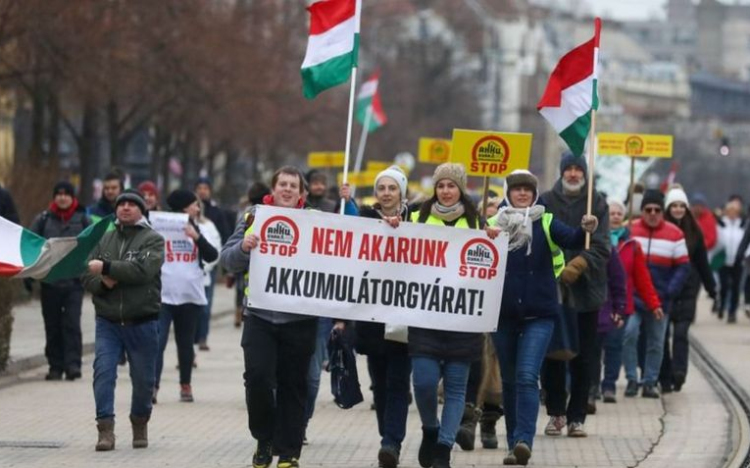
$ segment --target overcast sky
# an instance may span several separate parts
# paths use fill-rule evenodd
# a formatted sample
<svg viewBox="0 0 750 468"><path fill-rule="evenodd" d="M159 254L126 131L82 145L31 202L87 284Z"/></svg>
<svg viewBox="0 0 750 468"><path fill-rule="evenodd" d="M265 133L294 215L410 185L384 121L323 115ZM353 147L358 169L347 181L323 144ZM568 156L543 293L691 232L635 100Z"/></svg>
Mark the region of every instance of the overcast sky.
<svg viewBox="0 0 750 468"><path fill-rule="evenodd" d="M593 9L595 14L620 20L637 19L664 18L664 10L665 0L587 0L587 2Z"/></svg>

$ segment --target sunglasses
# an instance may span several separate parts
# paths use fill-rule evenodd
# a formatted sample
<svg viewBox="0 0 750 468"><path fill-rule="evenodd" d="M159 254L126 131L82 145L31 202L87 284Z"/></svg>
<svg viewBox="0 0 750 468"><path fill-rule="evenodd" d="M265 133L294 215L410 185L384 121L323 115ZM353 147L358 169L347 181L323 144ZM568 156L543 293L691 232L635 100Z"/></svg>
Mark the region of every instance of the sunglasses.
<svg viewBox="0 0 750 468"><path fill-rule="evenodd" d="M657 207L649 207L644 209L644 212L650 214L657 214L662 212L662 209Z"/></svg>

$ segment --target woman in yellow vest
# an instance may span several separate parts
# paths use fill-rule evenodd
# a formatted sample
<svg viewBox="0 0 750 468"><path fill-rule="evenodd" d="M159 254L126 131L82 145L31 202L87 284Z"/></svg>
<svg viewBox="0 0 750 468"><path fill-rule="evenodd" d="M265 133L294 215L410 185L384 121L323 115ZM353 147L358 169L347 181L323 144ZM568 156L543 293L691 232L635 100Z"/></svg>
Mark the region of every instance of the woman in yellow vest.
<svg viewBox="0 0 750 468"><path fill-rule="evenodd" d="M493 336L501 371L507 439L509 452L504 459L504 465L526 465L531 455L539 406L539 374L554 328L553 318L560 308L556 280L564 267L564 257L560 248L581 249L585 241L585 231L593 232L599 223L594 216L584 216L581 228L574 229L555 219L538 203L538 179L527 170L516 170L505 178L505 199L497 215L489 220L486 230L489 237L495 239L501 231L509 234L509 250L498 329Z"/></svg>
<svg viewBox="0 0 750 468"><path fill-rule="evenodd" d="M422 423L423 437L418 456L421 467L450 468L450 455L464 411L467 384L471 363L481 358L483 339L481 333L472 333L432 330L410 327L408 332L409 338L409 353L412 359L414 394ZM412 221L433 225L446 226L463 229L479 229L480 219L477 209L466 193L466 174L462 165L446 163L437 167L433 176L434 196L423 203L419 211L412 214ZM438 405L437 396L438 384L442 377L445 401L441 418L437 414Z"/></svg>

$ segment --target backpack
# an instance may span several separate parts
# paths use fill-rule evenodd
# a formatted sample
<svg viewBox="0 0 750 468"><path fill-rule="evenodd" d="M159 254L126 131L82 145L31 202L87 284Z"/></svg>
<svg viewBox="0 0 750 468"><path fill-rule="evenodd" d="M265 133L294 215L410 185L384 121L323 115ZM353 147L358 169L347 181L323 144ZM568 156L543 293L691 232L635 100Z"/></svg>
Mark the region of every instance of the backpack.
<svg viewBox="0 0 750 468"><path fill-rule="evenodd" d="M329 339L327 347L329 355L329 370L331 374L331 387L336 405L343 409L347 409L351 408L364 400L359 383L355 356L351 344L347 341L342 333L334 332Z"/></svg>

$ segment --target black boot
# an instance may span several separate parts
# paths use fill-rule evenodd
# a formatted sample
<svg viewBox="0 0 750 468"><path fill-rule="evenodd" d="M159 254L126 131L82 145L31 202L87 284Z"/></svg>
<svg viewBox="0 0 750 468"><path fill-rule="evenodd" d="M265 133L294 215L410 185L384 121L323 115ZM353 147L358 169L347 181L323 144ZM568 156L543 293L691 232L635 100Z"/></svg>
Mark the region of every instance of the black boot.
<svg viewBox="0 0 750 468"><path fill-rule="evenodd" d="M423 435L418 454L418 460L421 467L426 468L432 468L435 457L435 453L439 429L440 428L430 428L422 427Z"/></svg>
<svg viewBox="0 0 750 468"><path fill-rule="evenodd" d="M495 406L491 406L485 405L480 418L480 438L484 449L498 449L498 439L496 433L496 423L503 416L502 408Z"/></svg>
<svg viewBox="0 0 750 468"><path fill-rule="evenodd" d="M476 429L477 424L482 413L480 409L476 408L474 404L466 403L464 412L460 426L456 436L456 443L465 451L470 451L474 450L475 443Z"/></svg>
<svg viewBox="0 0 750 468"><path fill-rule="evenodd" d="M433 468L451 468L450 463L451 447L443 444L436 444L435 449L435 455L434 459Z"/></svg>

